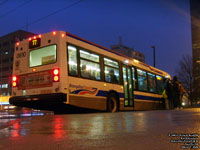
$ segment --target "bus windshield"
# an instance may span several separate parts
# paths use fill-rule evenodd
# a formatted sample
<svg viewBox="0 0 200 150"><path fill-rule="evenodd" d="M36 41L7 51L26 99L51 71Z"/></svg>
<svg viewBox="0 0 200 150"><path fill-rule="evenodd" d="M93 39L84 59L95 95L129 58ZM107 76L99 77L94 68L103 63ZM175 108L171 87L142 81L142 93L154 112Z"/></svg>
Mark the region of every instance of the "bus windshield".
<svg viewBox="0 0 200 150"><path fill-rule="evenodd" d="M29 67L32 67L45 65L55 63L57 58L57 52L56 45L51 45L49 46L48 46L41 48L33 50L30 51L29 60Z"/></svg>

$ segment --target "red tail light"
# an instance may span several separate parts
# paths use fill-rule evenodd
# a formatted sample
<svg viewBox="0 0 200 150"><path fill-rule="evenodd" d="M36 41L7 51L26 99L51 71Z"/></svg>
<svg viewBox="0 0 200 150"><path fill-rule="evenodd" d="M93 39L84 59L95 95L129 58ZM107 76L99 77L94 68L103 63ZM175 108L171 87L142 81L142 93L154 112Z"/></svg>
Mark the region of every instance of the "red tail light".
<svg viewBox="0 0 200 150"><path fill-rule="evenodd" d="M60 76L60 72L59 68L57 68L53 70L53 81L55 82L59 82L60 78L59 74Z"/></svg>
<svg viewBox="0 0 200 150"><path fill-rule="evenodd" d="M54 75L58 75L59 73L59 69L54 69L53 73Z"/></svg>
<svg viewBox="0 0 200 150"><path fill-rule="evenodd" d="M17 83L18 79L17 76L13 75L12 78L12 85L13 87L17 87Z"/></svg>

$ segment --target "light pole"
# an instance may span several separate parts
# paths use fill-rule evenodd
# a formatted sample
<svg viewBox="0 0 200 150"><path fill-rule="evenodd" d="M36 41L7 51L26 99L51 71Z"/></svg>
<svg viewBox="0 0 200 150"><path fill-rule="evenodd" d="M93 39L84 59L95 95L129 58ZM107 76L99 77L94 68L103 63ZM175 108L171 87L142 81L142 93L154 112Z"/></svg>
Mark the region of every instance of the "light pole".
<svg viewBox="0 0 200 150"><path fill-rule="evenodd" d="M2 99L2 65L3 67L2 62L2 50L0 50L0 72L1 70L0 75L0 98L1 106L0 110L4 109L3 108Z"/></svg>
<svg viewBox="0 0 200 150"><path fill-rule="evenodd" d="M155 46L151 46L152 49L153 47L153 52L154 64L154 68L155 66Z"/></svg>

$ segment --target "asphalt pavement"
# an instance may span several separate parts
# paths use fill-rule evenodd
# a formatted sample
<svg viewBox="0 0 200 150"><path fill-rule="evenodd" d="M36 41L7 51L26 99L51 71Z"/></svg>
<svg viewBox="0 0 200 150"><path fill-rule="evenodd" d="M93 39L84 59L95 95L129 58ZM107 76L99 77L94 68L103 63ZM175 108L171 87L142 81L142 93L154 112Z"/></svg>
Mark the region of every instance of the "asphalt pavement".
<svg viewBox="0 0 200 150"><path fill-rule="evenodd" d="M169 110L141 111L120 112L114 113L99 113L77 114L73 114L55 115L50 112L35 111L19 112L18 113L12 112L0 112L0 150L164 150L199 149L198 140L200 133L200 108L189 108L191 109Z"/></svg>

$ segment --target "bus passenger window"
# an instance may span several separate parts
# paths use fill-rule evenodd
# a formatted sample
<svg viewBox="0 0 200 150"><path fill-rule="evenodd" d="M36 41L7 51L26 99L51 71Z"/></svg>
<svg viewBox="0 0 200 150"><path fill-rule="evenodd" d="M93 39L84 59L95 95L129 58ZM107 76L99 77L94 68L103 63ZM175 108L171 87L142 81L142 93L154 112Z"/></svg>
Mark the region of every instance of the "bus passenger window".
<svg viewBox="0 0 200 150"><path fill-rule="evenodd" d="M155 74L148 73L148 80L149 88L149 92L151 92L155 93L156 91L156 83Z"/></svg>
<svg viewBox="0 0 200 150"><path fill-rule="evenodd" d="M147 79L146 72L139 69L137 69L138 81L138 90L145 91L147 91Z"/></svg>
<svg viewBox="0 0 200 150"><path fill-rule="evenodd" d="M119 71L120 70L109 67L105 66L105 80L108 82L115 83L119 83Z"/></svg>
<svg viewBox="0 0 200 150"><path fill-rule="evenodd" d="M68 60L69 74L72 75L78 75L77 68L77 49L74 47L69 45L68 48Z"/></svg>
<svg viewBox="0 0 200 150"><path fill-rule="evenodd" d="M106 58L104 58L104 68L105 80L106 82L115 83L119 83L120 79L119 70L119 63L116 61Z"/></svg>
<svg viewBox="0 0 200 150"><path fill-rule="evenodd" d="M163 77L156 75L156 77L157 83L156 81L157 85L157 92L158 94L162 94L162 93L164 89L164 81Z"/></svg>
<svg viewBox="0 0 200 150"><path fill-rule="evenodd" d="M95 54L82 50L80 50L80 63L81 73L81 77L95 80L101 80L100 71L99 56Z"/></svg>

